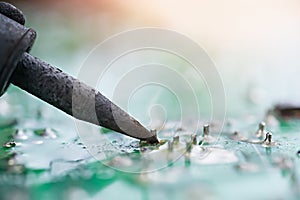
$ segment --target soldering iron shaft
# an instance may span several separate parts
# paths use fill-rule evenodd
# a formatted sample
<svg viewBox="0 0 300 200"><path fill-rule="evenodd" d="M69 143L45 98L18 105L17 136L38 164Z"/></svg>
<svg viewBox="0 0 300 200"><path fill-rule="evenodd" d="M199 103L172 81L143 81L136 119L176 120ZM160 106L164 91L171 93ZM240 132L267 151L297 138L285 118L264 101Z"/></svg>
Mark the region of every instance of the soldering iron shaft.
<svg viewBox="0 0 300 200"><path fill-rule="evenodd" d="M25 52L22 56L11 78L11 83L54 106L70 115L74 116L75 118L108 128L127 135L153 143L157 142L156 136L145 128L137 121L124 111L113 103L99 92L69 75L57 68L52 66Z"/></svg>
<svg viewBox="0 0 300 200"><path fill-rule="evenodd" d="M69 75L54 67L30 55L29 52L33 44L36 37L36 33L33 29L25 27L25 18L22 12L11 4L4 2L0 2L0 92L0 96L4 94L10 83L15 85L78 119L108 128L135 138L145 140L151 143L157 143L158 141L155 135L144 127L136 120L120 108L113 103L99 92Z"/></svg>

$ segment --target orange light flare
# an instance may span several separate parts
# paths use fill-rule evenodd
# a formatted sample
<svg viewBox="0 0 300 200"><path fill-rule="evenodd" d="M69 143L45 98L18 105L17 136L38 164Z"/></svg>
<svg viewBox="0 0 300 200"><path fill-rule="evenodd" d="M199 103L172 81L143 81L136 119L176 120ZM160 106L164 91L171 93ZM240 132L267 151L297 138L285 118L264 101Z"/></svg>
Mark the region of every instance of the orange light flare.
<svg viewBox="0 0 300 200"><path fill-rule="evenodd" d="M207 0L192 1L156 0L151 1L145 0L88 0L84 1L78 0L67 1L69 0L52 1L54 0L41 3L54 8L63 12L70 12L81 17L87 17L91 15L104 13L115 19L115 26L119 26L123 28L132 28L142 26L158 26L172 29L186 33L206 41L208 40L216 45L222 43L234 43L243 44L247 46L258 45L274 39L289 39L291 34L299 34L300 30L298 24L300 24L300 5L299 1L293 0L283 1L265 0L261 1L257 0L242 1L236 0L227 1Z"/></svg>
<svg viewBox="0 0 300 200"><path fill-rule="evenodd" d="M43 22L46 18L59 33L64 29L70 35L79 35L74 41L81 40L81 43L88 43L92 46L117 33L128 30L143 27L161 27L180 32L188 36L206 49L209 55L215 62L223 78L228 97L240 96L244 94L247 88L254 88L252 93L257 94L257 91L265 90L265 95L269 105L273 99L279 99L290 94L293 98L299 84L299 69L300 62L299 58L300 44L300 0L294 0L222 0L189 0L185 1L173 0L74 0L55 0L47 1L29 0L18 3L38 6L31 11L43 14L39 9L59 15L55 20L49 19L47 15L38 19ZM230 88L236 88L237 82L241 89L240 91L235 91ZM61 35L55 35L54 39ZM279 80L290 80L288 81L277 81Z"/></svg>
<svg viewBox="0 0 300 200"><path fill-rule="evenodd" d="M80 0L59 0L43 1L31 0L29 4L37 5L42 8L57 13L71 16L70 19L78 22L87 21L83 30L93 32L98 36L100 32L107 36L130 29L149 26L159 27L171 29L187 35L201 44L212 53L228 52L232 52L240 54L241 51L248 54L256 54L258 51L272 57L288 52L281 49L294 50L300 42L300 2L296 0L288 0L284 1L276 0L247 0L243 1L237 0L224 1L214 0L183 1L165 0L100 0L88 0L84 1Z"/></svg>

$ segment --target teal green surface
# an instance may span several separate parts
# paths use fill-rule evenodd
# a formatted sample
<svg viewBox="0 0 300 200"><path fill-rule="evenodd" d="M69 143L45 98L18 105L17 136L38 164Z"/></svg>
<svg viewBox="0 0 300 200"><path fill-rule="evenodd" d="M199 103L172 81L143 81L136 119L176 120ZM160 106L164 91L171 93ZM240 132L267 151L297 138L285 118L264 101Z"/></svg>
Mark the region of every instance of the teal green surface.
<svg viewBox="0 0 300 200"><path fill-rule="evenodd" d="M18 116L11 113L2 117L0 127L0 143L5 145L0 150L0 189L1 199L159 199L163 198L168 199L299 199L299 158L297 154L300 142L299 137L300 125L295 121L266 127L273 133L273 139L276 145L271 147L264 147L260 144L232 140L233 130L238 130L246 137L251 138L257 129L258 121L248 122L241 118L231 121L231 125L226 125L220 135L217 135L218 125L211 129L211 137L216 140L203 146L192 145L192 150L189 156L185 150L185 145L189 140L191 133L187 130L179 130L175 123L168 123L165 129L158 132L158 136L161 140L172 141L175 134L180 136L179 144L173 146L173 152L169 151L166 143L152 147L138 145L140 141L106 130L102 133L101 127L98 134L104 134L108 139L104 145L94 146L100 154L104 152L111 152L103 159L96 159L89 151L92 146L84 143L78 135L73 119L60 112L45 105L37 99L32 102L27 102L32 109L28 112L26 107L18 108L18 104L8 103L8 110L18 110ZM22 92L12 87L7 95L1 101L5 101L16 93ZM198 130L197 141L201 140L202 130ZM8 142L14 142L15 146L5 146ZM26 99L31 97L26 97L23 103L26 104Z"/></svg>

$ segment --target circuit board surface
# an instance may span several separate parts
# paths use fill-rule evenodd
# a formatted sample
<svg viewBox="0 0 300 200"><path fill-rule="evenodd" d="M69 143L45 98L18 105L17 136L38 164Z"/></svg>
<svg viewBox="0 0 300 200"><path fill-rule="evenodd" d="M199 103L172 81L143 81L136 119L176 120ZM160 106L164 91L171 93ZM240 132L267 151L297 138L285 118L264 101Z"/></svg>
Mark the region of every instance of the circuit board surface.
<svg viewBox="0 0 300 200"><path fill-rule="evenodd" d="M161 143L156 145L150 145L109 130L98 128L98 134L105 137L104 141L88 143L78 135L73 119L57 111L46 118L40 110L36 109L30 116L21 112L17 115L2 117L0 127L0 139L1 143L0 160L0 189L1 199L120 199L186 199L298 199L300 190L299 173L299 133L300 127L297 121L283 122L274 118L266 119L266 124L263 130L259 133L259 120L242 118L227 120L224 125L217 122L211 122L207 127L203 121L198 131L192 133L188 127L184 127L178 122L168 122L156 133ZM267 133L272 133L270 140L266 138ZM11 111L19 108L15 106L10 106ZM206 128L203 132L203 124Z"/></svg>

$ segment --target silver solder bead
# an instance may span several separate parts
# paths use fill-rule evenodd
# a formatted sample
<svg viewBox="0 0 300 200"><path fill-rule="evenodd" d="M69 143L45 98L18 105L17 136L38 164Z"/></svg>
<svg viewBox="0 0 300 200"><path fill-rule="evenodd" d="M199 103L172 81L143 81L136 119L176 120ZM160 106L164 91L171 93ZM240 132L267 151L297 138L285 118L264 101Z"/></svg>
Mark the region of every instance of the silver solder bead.
<svg viewBox="0 0 300 200"><path fill-rule="evenodd" d="M173 151L173 142L172 141L168 141L168 151L171 152Z"/></svg>
<svg viewBox="0 0 300 200"><path fill-rule="evenodd" d="M272 142L272 133L268 132L266 134L265 143L267 144L271 144Z"/></svg>
<svg viewBox="0 0 300 200"><path fill-rule="evenodd" d="M203 136L208 136L209 134L209 125L207 124L206 123L203 127Z"/></svg>
<svg viewBox="0 0 300 200"><path fill-rule="evenodd" d="M179 136L178 135L173 137L173 142L174 144L178 144L179 142Z"/></svg>
<svg viewBox="0 0 300 200"><path fill-rule="evenodd" d="M265 125L266 125L264 121L263 121L259 123L259 129L260 131L264 131Z"/></svg>
<svg viewBox="0 0 300 200"><path fill-rule="evenodd" d="M258 130L256 132L256 136L261 138L262 137L264 136L264 132L265 126L266 125L264 121L263 121L259 123Z"/></svg>

